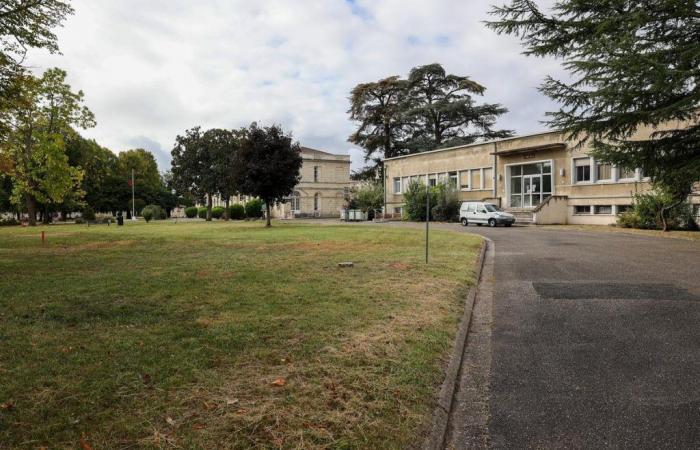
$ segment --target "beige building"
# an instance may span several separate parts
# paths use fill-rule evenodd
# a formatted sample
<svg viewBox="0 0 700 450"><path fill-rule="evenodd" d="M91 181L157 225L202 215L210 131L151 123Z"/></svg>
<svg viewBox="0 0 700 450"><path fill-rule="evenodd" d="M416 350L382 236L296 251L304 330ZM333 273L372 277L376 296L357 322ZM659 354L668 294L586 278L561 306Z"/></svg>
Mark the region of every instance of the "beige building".
<svg viewBox="0 0 700 450"><path fill-rule="evenodd" d="M273 217L278 218L327 217L339 217L345 201L345 195L353 184L350 179L350 156L330 153L305 147L301 147L301 154L303 162L301 169L301 181L294 189L293 195L286 202L273 205L271 212ZM230 198L230 204L239 203L244 203L251 198L247 196L235 196ZM225 206L225 200L215 195L212 199L213 206Z"/></svg>
<svg viewBox="0 0 700 450"><path fill-rule="evenodd" d="M343 207L346 194L353 184L350 179L350 156L330 153L302 146L302 156L301 181L294 189L293 195L286 202L275 205L272 211L272 216L279 218L315 217L339 217L340 211Z"/></svg>
<svg viewBox="0 0 700 450"><path fill-rule="evenodd" d="M634 194L651 188L648 180L640 170L627 170L598 162L587 154L591 150L568 140L563 132L554 131L444 149L385 159L385 191L386 213L401 214L403 206L403 193L412 179L433 185L443 182L456 186L461 200L486 200L514 213L520 222L529 221L540 224L610 224L616 222L616 216L632 204ZM697 214L700 203L700 190L690 195ZM645 130L644 135L648 136L650 130Z"/></svg>

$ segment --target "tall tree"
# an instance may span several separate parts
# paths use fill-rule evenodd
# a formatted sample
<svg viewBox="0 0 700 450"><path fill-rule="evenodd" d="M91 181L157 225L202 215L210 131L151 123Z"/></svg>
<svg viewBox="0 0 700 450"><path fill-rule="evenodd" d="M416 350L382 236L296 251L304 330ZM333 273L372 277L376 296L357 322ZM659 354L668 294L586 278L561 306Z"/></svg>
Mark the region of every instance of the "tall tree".
<svg viewBox="0 0 700 450"><path fill-rule="evenodd" d="M43 48L52 53L58 52L57 38L52 29L61 25L67 16L74 12L68 2L60 0L3 0L0 4L0 141L8 131L7 114L8 110L18 98L21 78L26 75L22 64L29 48Z"/></svg>
<svg viewBox="0 0 700 450"><path fill-rule="evenodd" d="M404 112L407 123L411 124L412 135L407 145L412 151L423 151L448 146L470 144L479 139L492 139L512 136L511 130L495 130L494 126L498 117L507 112L506 108L499 104L477 104L472 97L483 94L487 88L465 76L447 74L442 66L436 63L413 68L408 76L408 92L405 98Z"/></svg>
<svg viewBox="0 0 700 450"><path fill-rule="evenodd" d="M294 188L300 181L300 171L302 163L301 151L298 142L293 142L291 135L285 134L280 126L260 127L254 122L247 130L240 142L240 147L237 153L235 169L235 177L242 193L258 197L266 203L266 227L271 227L271 205L275 202L284 202L292 193Z"/></svg>
<svg viewBox="0 0 700 450"><path fill-rule="evenodd" d="M206 197L207 206L207 220L211 221L212 196L216 194L229 195L235 188L232 179L232 167L238 143L237 138L237 132L219 129L212 129L202 133L200 126L186 131L184 136L177 136L176 144L171 153L172 157L172 170L173 183L181 193L189 192L196 198Z"/></svg>
<svg viewBox="0 0 700 450"><path fill-rule="evenodd" d="M82 173L80 169L70 166L65 150L65 138L73 132L73 126L84 128L95 126L94 116L83 104L83 93L79 90L76 94L65 81L66 73L58 68L47 70L40 78L25 76L22 87L22 101L13 109L10 119L12 130L3 147L3 151L7 153L12 162L13 200L15 204L25 202L30 224L35 226L37 201L44 203L61 203L67 195L79 188Z"/></svg>
<svg viewBox="0 0 700 450"><path fill-rule="evenodd" d="M375 82L363 83L356 86L351 92L350 100L351 106L348 112L352 120L359 123L358 129L350 136L348 141L365 149L365 162L373 160L377 165L383 157L388 158L404 154L406 150L403 144L406 125L402 110L408 85L407 80L402 80L397 76L392 76Z"/></svg>
<svg viewBox="0 0 700 450"><path fill-rule="evenodd" d="M692 190L692 184L700 179L700 13L695 0L634 1L630 0L600 1L560 0L555 3L550 13L543 11L532 0L513 0L508 5L494 8L491 13L499 19L487 25L499 33L517 35L523 43L526 55L560 57L572 80L566 81L547 77L541 87L541 91L562 105L559 110L549 114L549 124L567 131L582 143L588 141L596 158L629 169L639 167L654 185L671 194L674 200L662 210L662 218L672 208L684 202ZM645 127L651 127L654 131L649 138L642 139L634 135Z"/></svg>

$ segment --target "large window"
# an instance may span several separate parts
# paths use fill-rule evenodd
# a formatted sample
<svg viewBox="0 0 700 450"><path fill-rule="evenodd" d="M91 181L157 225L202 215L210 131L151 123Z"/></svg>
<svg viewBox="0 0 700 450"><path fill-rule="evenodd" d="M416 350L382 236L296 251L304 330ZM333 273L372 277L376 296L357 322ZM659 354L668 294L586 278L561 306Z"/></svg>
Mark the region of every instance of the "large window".
<svg viewBox="0 0 700 450"><path fill-rule="evenodd" d="M314 197L314 211L316 211L320 210L321 196L321 194L320 193L316 193Z"/></svg>
<svg viewBox="0 0 700 450"><path fill-rule="evenodd" d="M481 169L472 169L471 172L471 184L472 190L481 189Z"/></svg>
<svg viewBox="0 0 700 450"><path fill-rule="evenodd" d="M318 182L319 181L320 167L318 166L314 166L314 182Z"/></svg>
<svg viewBox="0 0 700 450"><path fill-rule="evenodd" d="M449 172L448 175L449 183L450 187L455 188L459 187L458 186L458 177L457 172Z"/></svg>
<svg viewBox="0 0 700 450"><path fill-rule="evenodd" d="M428 177L428 182L429 186L436 186L437 184L437 175L435 174L430 174Z"/></svg>
<svg viewBox="0 0 700 450"><path fill-rule="evenodd" d="M460 189L464 190L468 190L470 186L469 178L470 172L467 170L459 172L460 185Z"/></svg>
<svg viewBox="0 0 700 450"><path fill-rule="evenodd" d="M492 168L484 168L483 171L483 185L484 189L489 189L489 190L493 189L493 172Z"/></svg>
<svg viewBox="0 0 700 450"><path fill-rule="evenodd" d="M586 157L587 158L580 158L574 159L574 174L575 178L574 181L575 183L591 181L591 162L590 158Z"/></svg>
<svg viewBox="0 0 700 450"><path fill-rule="evenodd" d="M634 169L629 169L621 167L618 167L618 179L623 180L628 180L635 179L636 177L636 170Z"/></svg>
<svg viewBox="0 0 700 450"><path fill-rule="evenodd" d="M595 214L606 215L611 215L612 213L612 206L610 205L596 205L594 208L594 212Z"/></svg>
<svg viewBox="0 0 700 450"><path fill-rule="evenodd" d="M297 212L295 211L300 211L300 194L298 191L294 191L292 196L290 199L290 207L292 211Z"/></svg>
<svg viewBox="0 0 700 450"><path fill-rule="evenodd" d="M519 208L517 207L530 208L536 206L552 195L552 166L550 162L540 162L536 163L513 166L509 167L509 203L511 207Z"/></svg>
<svg viewBox="0 0 700 450"><path fill-rule="evenodd" d="M612 180L612 165L603 163L596 162L596 177L597 181L605 181Z"/></svg>
<svg viewBox="0 0 700 450"><path fill-rule="evenodd" d="M393 179L393 190L394 194L400 194L402 193L401 188L401 179L400 177L396 177L394 178Z"/></svg>

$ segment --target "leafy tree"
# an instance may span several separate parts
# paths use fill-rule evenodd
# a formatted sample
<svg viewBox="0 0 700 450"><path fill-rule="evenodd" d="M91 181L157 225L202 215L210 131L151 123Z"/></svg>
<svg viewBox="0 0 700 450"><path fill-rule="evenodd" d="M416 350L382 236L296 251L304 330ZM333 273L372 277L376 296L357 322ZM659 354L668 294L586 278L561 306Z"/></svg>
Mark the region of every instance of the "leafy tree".
<svg viewBox="0 0 700 450"><path fill-rule="evenodd" d="M59 0L4 0L0 5L0 141L4 139L9 131L10 110L14 108L14 103L20 100L21 85L23 80L27 75L22 65L28 48L43 48L52 53L58 52L57 38L52 30L61 25L67 16L74 12L68 2Z"/></svg>
<svg viewBox="0 0 700 450"><path fill-rule="evenodd" d="M492 139L512 136L511 130L493 130L497 118L508 110L499 104L476 104L472 95L483 95L485 87L465 76L447 74L441 64L430 64L411 69L408 79L408 92L406 96L404 108L406 117L406 122L410 124L413 132L407 145L412 151L422 151L449 146L469 144L479 139Z"/></svg>
<svg viewBox="0 0 700 450"><path fill-rule="evenodd" d="M287 197L291 195L293 188L300 182L300 170L302 163L301 152L299 144L293 141L291 135L286 135L280 126L260 127L254 122L244 134L241 140L236 160L234 177L242 193L258 197L265 202L267 217L266 227L271 226L270 219L270 206L275 202L285 202Z"/></svg>
<svg viewBox="0 0 700 450"><path fill-rule="evenodd" d="M373 160L378 165L383 156L387 158L401 155L406 153L406 149L403 143L406 125L403 116L404 98L409 83L397 76L392 76L375 82L363 83L356 86L351 92L350 100L351 106L348 112L352 120L359 123L358 129L347 139L352 143L362 147L365 151L365 161Z"/></svg>
<svg viewBox="0 0 700 450"><path fill-rule="evenodd" d="M395 75L375 82L358 84L351 92L349 113L352 120L358 123L358 129L347 140L365 149L365 162L373 161L375 166L370 166L357 173L354 177L371 180L376 174L382 159L412 153L432 150L439 147L471 143L479 139L490 139L511 136L511 130L494 130L495 120L508 110L499 104L477 104L472 96L483 94L486 88L464 76L447 74L441 64L430 64L411 69L407 80Z"/></svg>
<svg viewBox="0 0 700 450"><path fill-rule="evenodd" d="M540 90L562 105L558 111L549 114L551 126L567 130L573 138L589 143L596 159L630 169L638 166L659 190L670 193L673 201L662 209L661 216L667 217L669 210L682 204L692 190L692 184L700 178L700 88L700 18L697 2L685 0L667 0L652 2L641 2L629 0L605 1L558 0L550 13L546 13L530 0L514 0L507 5L494 8L491 13L500 19L487 25L499 33L516 35L522 40L527 55L560 57L571 78L569 82L547 77ZM654 131L648 139L631 138L644 127L651 127Z"/></svg>
<svg viewBox="0 0 700 450"><path fill-rule="evenodd" d="M359 187L354 193L353 197L358 208L365 212L381 209L384 203L384 193L382 184L374 182L375 183L366 183Z"/></svg>
<svg viewBox="0 0 700 450"><path fill-rule="evenodd" d="M144 149L140 148L121 152L118 155L117 169L120 176L127 180L131 179L132 170L134 171L134 175L136 186L140 186L142 190L152 194L158 192L163 186L161 178L155 158L152 153Z"/></svg>
<svg viewBox="0 0 700 450"><path fill-rule="evenodd" d="M171 153L172 157L172 171L173 183L180 192L188 192L195 198L205 197L207 202L207 220L211 221L212 196L218 193L229 194L235 189L234 180L232 173L236 150L238 145L238 132L219 129L213 129L202 133L200 126L186 131L184 136L177 136L176 144Z"/></svg>
<svg viewBox="0 0 700 450"><path fill-rule="evenodd" d="M5 143L4 150L12 161L13 203L18 204L25 201L30 225L36 225L37 202L48 203L60 203L71 193L75 196L83 175L81 170L70 166L65 150L65 138L73 132L72 126L84 128L92 127L95 123L93 114L83 105L83 95L81 91L74 93L65 81L66 73L62 70L55 68L46 71L41 78L25 77L22 88L22 101L11 113L12 130Z"/></svg>

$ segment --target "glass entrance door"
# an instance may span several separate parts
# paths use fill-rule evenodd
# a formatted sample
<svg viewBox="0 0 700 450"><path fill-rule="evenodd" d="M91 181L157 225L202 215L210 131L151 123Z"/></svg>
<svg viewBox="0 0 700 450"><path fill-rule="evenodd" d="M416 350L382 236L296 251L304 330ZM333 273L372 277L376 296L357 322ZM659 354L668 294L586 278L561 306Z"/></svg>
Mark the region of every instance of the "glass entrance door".
<svg viewBox="0 0 700 450"><path fill-rule="evenodd" d="M542 175L525 175L523 178L523 207L532 207L537 206L541 202L542 184Z"/></svg>

